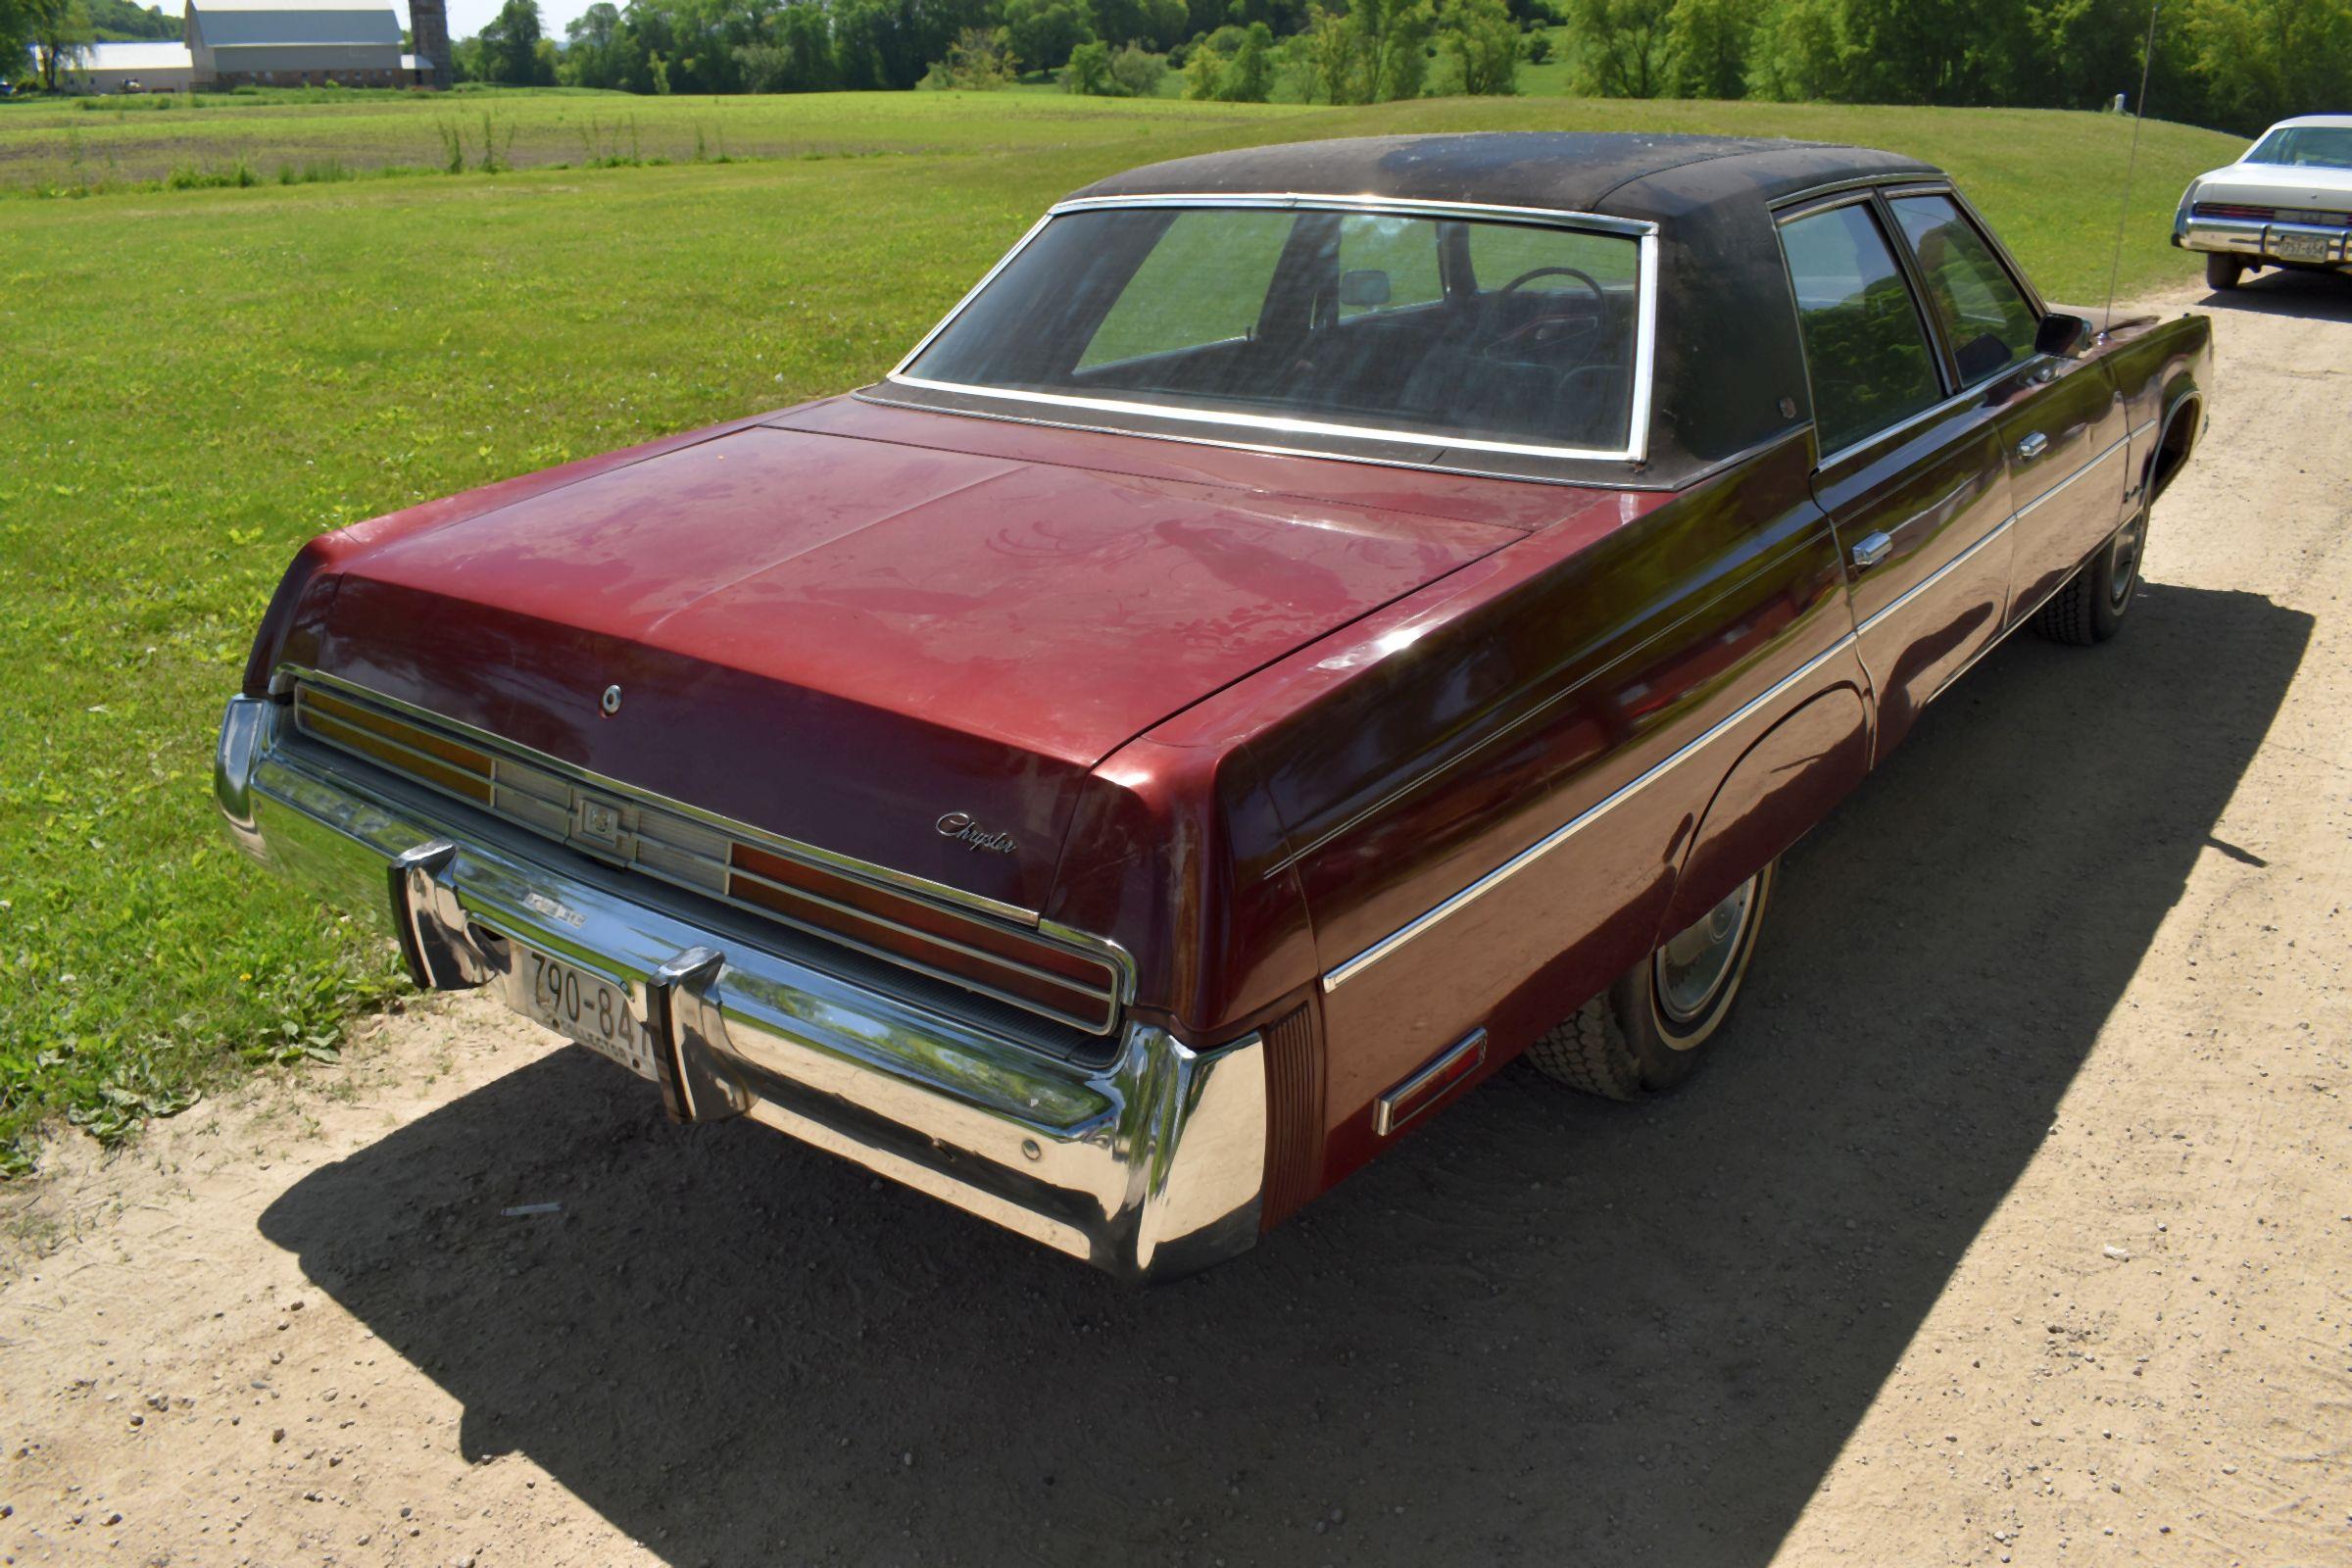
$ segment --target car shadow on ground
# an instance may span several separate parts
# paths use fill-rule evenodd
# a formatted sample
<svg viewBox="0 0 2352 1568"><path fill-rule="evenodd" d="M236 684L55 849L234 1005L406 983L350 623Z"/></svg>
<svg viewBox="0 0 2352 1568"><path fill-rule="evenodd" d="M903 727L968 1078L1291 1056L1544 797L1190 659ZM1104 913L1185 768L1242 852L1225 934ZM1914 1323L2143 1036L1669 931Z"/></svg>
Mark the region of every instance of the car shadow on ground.
<svg viewBox="0 0 2352 1568"><path fill-rule="evenodd" d="M1770 1559L1982 1226L2045 1137L2055 1108L2201 854L2260 857L2212 833L2304 656L2312 621L2255 595L2147 587L2123 640L2090 652L2015 639L1939 705L1872 784L1791 856L1735 1037L1681 1095L1634 1108L1584 1101L1516 1066L1237 1262L1142 1294L753 1126L668 1127L651 1089L574 1049L542 1057L299 1183L261 1221L314 1281L463 1404L460 1443L474 1459L517 1450L662 1559L681 1565L798 1561L1563 1562L1753 1565ZM512 1202L562 1200L560 1218L500 1218Z"/></svg>
<svg viewBox="0 0 2352 1568"><path fill-rule="evenodd" d="M2352 276L2324 274L2276 268L2247 274L2234 290L2210 292L2196 304L2198 308L2328 320L2352 319Z"/></svg>

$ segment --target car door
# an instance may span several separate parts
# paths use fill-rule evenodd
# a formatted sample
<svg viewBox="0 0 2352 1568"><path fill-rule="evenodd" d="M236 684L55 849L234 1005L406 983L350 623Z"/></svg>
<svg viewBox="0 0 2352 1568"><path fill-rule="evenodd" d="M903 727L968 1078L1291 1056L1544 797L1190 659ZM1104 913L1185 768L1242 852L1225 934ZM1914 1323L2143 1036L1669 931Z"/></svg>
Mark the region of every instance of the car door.
<svg viewBox="0 0 2352 1568"><path fill-rule="evenodd" d="M2119 524L2130 468L2125 434L2129 417L2109 368L2101 358L2039 352L2035 344L2046 310L1974 216L1948 187L1888 191L1886 203L1907 245L1949 360L1965 385L1982 387L1994 406L2015 513L2008 623L2012 625L2042 605Z"/></svg>
<svg viewBox="0 0 2352 1568"><path fill-rule="evenodd" d="M1861 661L1876 690L1879 754L1898 743L1937 689L2002 632L2011 572L2008 554L2009 479L2000 452L1999 409L1981 391L1961 388L1934 331L1881 198L1858 190L1785 211L1777 216L1806 355L1816 436L1815 498L1832 518L1844 558Z"/></svg>

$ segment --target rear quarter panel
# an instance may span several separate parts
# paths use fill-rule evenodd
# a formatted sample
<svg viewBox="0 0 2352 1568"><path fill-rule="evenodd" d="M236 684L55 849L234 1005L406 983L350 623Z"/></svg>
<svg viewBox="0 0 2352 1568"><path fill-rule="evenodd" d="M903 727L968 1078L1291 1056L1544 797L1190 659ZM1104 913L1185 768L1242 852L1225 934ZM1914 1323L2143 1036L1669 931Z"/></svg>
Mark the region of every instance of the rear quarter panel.
<svg viewBox="0 0 2352 1568"><path fill-rule="evenodd" d="M2184 416L2196 421L2184 434L2192 438L2200 432L2207 413L2205 397L2213 376L2212 319L2203 314L2185 313L2169 320L2147 316L2116 322L2108 328L2108 342L2102 352L2129 415L2132 484L2146 485L2153 477L2153 459L2172 419Z"/></svg>
<svg viewBox="0 0 2352 1568"><path fill-rule="evenodd" d="M1322 643L1152 736L1157 744L1225 749L1245 740L1290 849L1260 874L1293 883L1309 916L1324 1042L1322 1184L1336 1181L1376 1152L1372 1107L1377 1099L1476 1026L1488 1028L1490 1073L1648 951L1672 906L1678 874L1727 775L1775 721L1828 692L1843 691L1828 735L1812 730L1792 767L1804 826L1861 773L1867 718L1835 534L1808 491L1809 447L1799 438L1680 495L1601 493L1576 514ZM1789 781L1754 792L1758 807L1791 818ZM1476 885L1476 894L1432 921L1431 914ZM1838 777L1808 771L1818 758Z"/></svg>

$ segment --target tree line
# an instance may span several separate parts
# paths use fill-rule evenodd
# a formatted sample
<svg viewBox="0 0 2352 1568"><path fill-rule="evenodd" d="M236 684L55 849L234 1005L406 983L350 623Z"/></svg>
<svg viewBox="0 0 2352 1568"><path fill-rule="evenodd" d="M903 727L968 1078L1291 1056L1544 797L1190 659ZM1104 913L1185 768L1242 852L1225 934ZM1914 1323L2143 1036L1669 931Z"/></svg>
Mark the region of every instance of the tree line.
<svg viewBox="0 0 2352 1568"><path fill-rule="evenodd" d="M456 48L461 75L507 82L564 82L640 92L732 93L997 85L1024 74L1055 73L1071 91L1155 94L1173 70L1190 96L1366 103L1435 92L1513 92L1520 64L1551 53L1566 63L1571 88L1592 95L2091 109L2139 92L2149 0L599 0L557 40L544 36L535 0L509 0L497 21ZM2161 117L2250 132L2284 115L2352 106L2352 0L2182 0L2163 10L2148 70L2150 108Z"/></svg>
<svg viewBox="0 0 2352 1568"><path fill-rule="evenodd" d="M1571 89L1592 95L2088 109L2139 91L2149 0L598 0L557 39L547 35L536 0L509 0L493 23L453 48L461 79L706 94L994 85L1050 72L1070 91L1108 95L1159 94L1173 72L1189 97L1362 103L1439 92L1511 93L1523 62L1561 60ZM2352 108L2352 0L2177 0L2164 8L2148 63L2148 108L2159 117L2251 133L2284 115ZM176 36L178 21L125 0L0 0L0 62L39 47L53 61L97 36Z"/></svg>
<svg viewBox="0 0 2352 1568"><path fill-rule="evenodd" d="M2352 0L2188 0L2164 6L2149 51L2150 0L1563 0L1565 24L1577 36L1577 86L1598 95L2088 109L2138 96L2146 56L2148 111L2157 117L2252 133L2280 117L2352 108Z"/></svg>
<svg viewBox="0 0 2352 1568"><path fill-rule="evenodd" d="M460 78L512 83L558 83L648 93L783 92L996 85L1040 73L1056 74L1069 91L1103 95L1154 96L1171 71L1182 71L1181 90L1194 97L1255 101L1283 95L1331 102L1364 102L1418 95L1435 84L1450 91L1508 92L1529 47L1527 30L1554 21L1544 0L1339 0L1336 12L1308 0L633 0L625 6L600 0L567 26L562 45L545 35L535 0L509 0L493 23L453 48Z"/></svg>

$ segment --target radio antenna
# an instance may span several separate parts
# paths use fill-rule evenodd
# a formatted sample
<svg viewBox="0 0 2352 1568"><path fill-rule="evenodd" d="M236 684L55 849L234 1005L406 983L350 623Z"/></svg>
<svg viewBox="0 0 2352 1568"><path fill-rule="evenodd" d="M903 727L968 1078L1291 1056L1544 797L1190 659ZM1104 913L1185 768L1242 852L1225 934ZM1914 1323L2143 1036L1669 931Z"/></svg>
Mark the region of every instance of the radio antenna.
<svg viewBox="0 0 2352 1568"><path fill-rule="evenodd" d="M2122 205L2111 268L2110 284L2100 329L2103 336L2111 325L2122 249L2128 230L2130 216L2130 198L2152 64L2153 46L2159 4L2151 4L2149 24L2143 53L2143 71L2139 93L2134 105L2134 116L2130 155L2123 186Z"/></svg>

